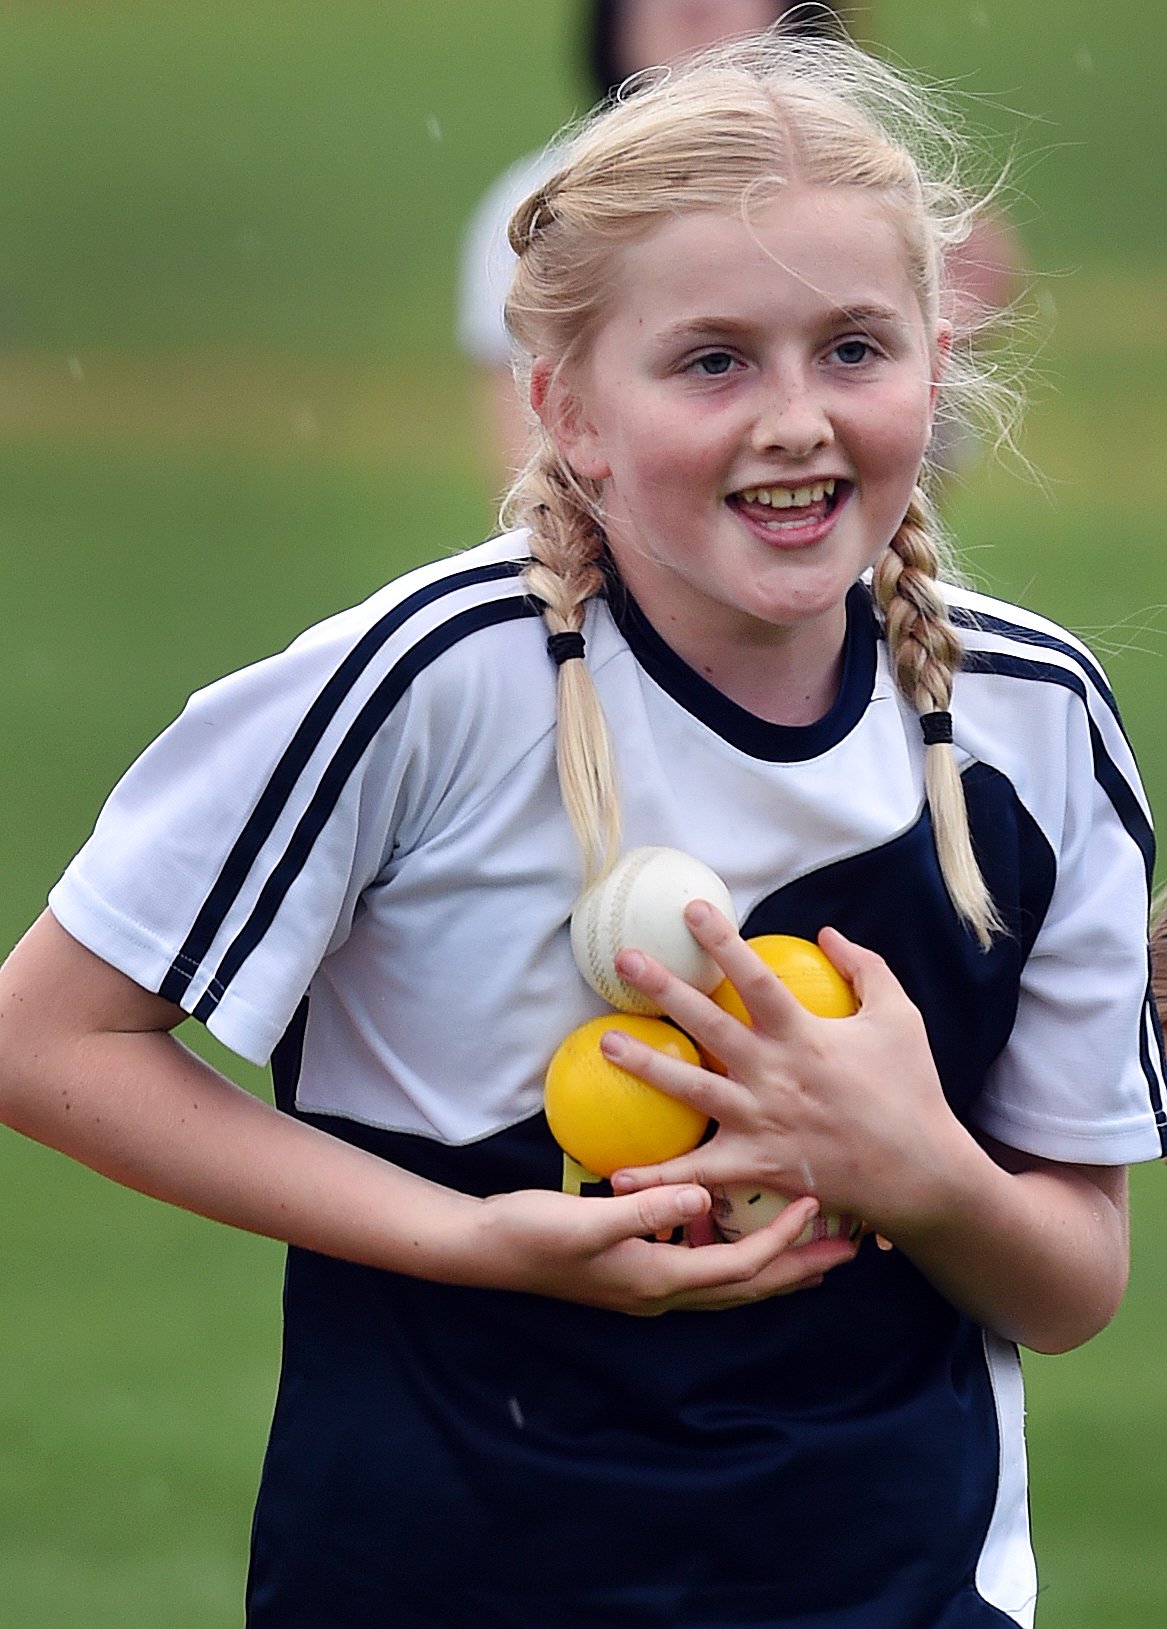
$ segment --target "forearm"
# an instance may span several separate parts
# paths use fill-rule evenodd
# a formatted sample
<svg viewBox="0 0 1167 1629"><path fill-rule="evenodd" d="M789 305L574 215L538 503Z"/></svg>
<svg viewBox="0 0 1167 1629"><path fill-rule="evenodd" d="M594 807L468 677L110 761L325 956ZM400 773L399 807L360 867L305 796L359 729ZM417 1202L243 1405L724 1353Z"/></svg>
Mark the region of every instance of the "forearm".
<svg viewBox="0 0 1167 1629"><path fill-rule="evenodd" d="M788 1225L716 1251L695 1251L649 1242L706 1213L709 1195L694 1185L680 1185L622 1199L591 1199L538 1188L481 1199L441 1187L282 1113L235 1086L172 1038L182 1013L89 953L46 914L0 969L0 1120L121 1183L214 1220L347 1260L450 1284L530 1292L643 1316L686 1307L725 1307L796 1289L849 1257L852 1247L843 1241L791 1250L810 1213L792 1206Z"/></svg>
<svg viewBox="0 0 1167 1629"><path fill-rule="evenodd" d="M165 1032L97 1035L39 1049L36 1059L6 1068L0 1116L17 1130L55 1148L124 1185L226 1224L369 1265L454 1281L470 1276L477 1200L443 1189L283 1114L226 1080Z"/></svg>
<svg viewBox="0 0 1167 1629"><path fill-rule="evenodd" d="M990 1154L967 1137L931 1192L886 1221L890 1238L951 1301L990 1330L1042 1353L1064 1351L1082 1344L1106 1326L1119 1304L1127 1279L1128 1245L1125 1172L1047 1164L995 1146Z"/></svg>

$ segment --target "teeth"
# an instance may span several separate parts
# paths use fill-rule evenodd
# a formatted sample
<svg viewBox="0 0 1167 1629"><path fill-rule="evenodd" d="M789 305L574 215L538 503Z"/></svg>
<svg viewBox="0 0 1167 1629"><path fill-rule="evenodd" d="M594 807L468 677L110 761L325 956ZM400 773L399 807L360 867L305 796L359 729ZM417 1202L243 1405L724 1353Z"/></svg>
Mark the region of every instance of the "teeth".
<svg viewBox="0 0 1167 1629"><path fill-rule="evenodd" d="M836 481L832 479L825 482L796 488L778 487L743 489L740 495L743 502L778 508L805 507L824 500L835 492Z"/></svg>

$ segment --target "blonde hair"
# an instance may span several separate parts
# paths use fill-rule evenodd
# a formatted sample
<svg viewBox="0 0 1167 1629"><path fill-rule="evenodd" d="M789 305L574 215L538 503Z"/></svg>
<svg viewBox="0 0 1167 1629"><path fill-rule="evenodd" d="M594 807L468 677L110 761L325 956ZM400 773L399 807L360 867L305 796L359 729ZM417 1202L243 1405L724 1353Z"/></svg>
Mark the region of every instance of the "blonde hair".
<svg viewBox="0 0 1167 1629"><path fill-rule="evenodd" d="M747 217L793 182L869 189L894 213L922 314L930 326L945 312L944 253L971 231L977 211L956 181L958 146L952 123L913 82L845 41L775 35L707 53L681 69L642 77L565 140L556 173L518 208L510 224L510 242L518 258L505 316L527 382L536 359L558 374L582 359L609 309L620 250L679 213L717 210ZM897 686L917 713L946 715L962 650L936 582L954 574L935 514L921 485L873 572L873 595L884 624ZM601 485L573 473L547 431L537 426L532 455L502 504L502 524L529 528L533 563L526 576L530 592L544 603L551 633L581 630L587 601L602 590L603 510ZM619 803L607 725L583 661L567 660L559 669L559 763L564 802L583 854L585 885L612 863L619 846ZM986 947L1000 924L973 852L960 776L944 729L927 731L925 788L944 880L956 909ZM945 412L963 420L980 401L996 416L997 391L958 334L944 383Z"/></svg>

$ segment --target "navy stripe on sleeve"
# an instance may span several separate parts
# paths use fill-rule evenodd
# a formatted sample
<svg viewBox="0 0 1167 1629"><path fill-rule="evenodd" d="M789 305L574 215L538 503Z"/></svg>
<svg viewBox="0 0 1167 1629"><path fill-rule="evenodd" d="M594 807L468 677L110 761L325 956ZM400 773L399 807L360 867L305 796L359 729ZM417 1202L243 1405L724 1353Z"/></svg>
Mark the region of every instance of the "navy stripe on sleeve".
<svg viewBox="0 0 1167 1629"><path fill-rule="evenodd" d="M1093 719L1088 719L1096 781L1109 799L1122 825L1143 857L1148 889L1151 890L1155 855L1155 842L1152 827L1140 804L1136 792L1110 754ZM1087 701L1086 684L1080 672L1006 653L977 651L968 665L977 672L988 671L1024 680L1054 683L1069 689ZM1167 1157L1167 1107L1164 1102L1164 1069L1163 1046L1151 998L1148 992L1140 1041L1141 1066L1164 1153ZM1095 686L1113 708L1114 703L1104 686ZM1043 640L1038 643L1057 644Z"/></svg>
<svg viewBox="0 0 1167 1629"><path fill-rule="evenodd" d="M1109 799L1122 825L1143 856L1149 887L1151 882L1155 855L1155 844L1152 828L1134 789L1112 757L1093 719L1087 714L1092 748L1095 777ZM966 666L970 672L988 672L1025 680L1057 684L1072 691L1087 703L1086 683L1079 670L1071 671L1052 664L1007 653L978 650L969 654ZM1100 686L1100 693L1109 698L1109 692Z"/></svg>
<svg viewBox="0 0 1167 1629"><path fill-rule="evenodd" d="M322 738L350 691L387 641L415 614L439 599L464 588L520 575L525 568L523 561L505 561L460 572L425 586L399 603L365 633L339 665L305 715L271 775L249 819L237 839L158 991L163 997L178 1005L205 957ZM537 615L540 609L533 600L496 603L517 606L511 616Z"/></svg>
<svg viewBox="0 0 1167 1629"><path fill-rule="evenodd" d="M1148 1083L1150 1097L1163 1156L1167 1158L1167 1105L1164 1100L1163 1086L1165 1066L1162 1032L1152 992L1149 987L1144 1003L1144 1017L1140 1042L1140 1053L1143 1073Z"/></svg>
<svg viewBox="0 0 1167 1629"><path fill-rule="evenodd" d="M1035 628L977 611L959 607L950 609L950 618L955 626L972 631L995 634L1022 643L1057 652L1069 658L1088 678L1092 686L1121 726L1121 720L1116 700L1101 670L1080 649L1048 630ZM989 652L969 651L970 666L979 666L981 657Z"/></svg>

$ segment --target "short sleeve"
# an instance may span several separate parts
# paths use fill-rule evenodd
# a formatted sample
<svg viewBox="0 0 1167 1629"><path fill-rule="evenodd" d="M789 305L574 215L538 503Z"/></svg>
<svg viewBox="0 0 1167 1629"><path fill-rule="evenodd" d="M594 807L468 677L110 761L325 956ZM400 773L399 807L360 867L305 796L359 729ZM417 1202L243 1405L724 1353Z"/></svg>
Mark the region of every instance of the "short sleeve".
<svg viewBox="0 0 1167 1629"><path fill-rule="evenodd" d="M365 659L351 612L308 633L286 651L195 693L180 716L128 771L106 802L91 837L49 896L50 910L71 935L147 989L158 992L202 1020L225 1044L255 1063L265 1063L293 1015L321 959L347 939L363 891L380 872L402 817L410 756L401 743L407 700L393 709L378 692L380 671Z"/></svg>
<svg viewBox="0 0 1167 1629"><path fill-rule="evenodd" d="M1161 1156L1165 1129L1162 1041L1150 992L1146 927L1153 844L1149 813L1131 751L1106 684L1087 682L1079 694L1065 685L1046 686L1045 757L1040 783L1030 779L1042 827L1056 854L1056 881L1050 903L1023 969L1017 1018L1007 1046L991 1072L975 1118L983 1131L1012 1146L1065 1163L1125 1164Z"/></svg>

